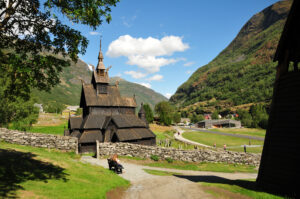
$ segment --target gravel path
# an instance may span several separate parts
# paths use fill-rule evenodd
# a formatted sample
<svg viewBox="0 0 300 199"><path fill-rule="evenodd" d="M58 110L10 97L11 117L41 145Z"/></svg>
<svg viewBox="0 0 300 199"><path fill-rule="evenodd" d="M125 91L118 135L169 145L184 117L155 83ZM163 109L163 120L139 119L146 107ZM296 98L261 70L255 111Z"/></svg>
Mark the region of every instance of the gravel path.
<svg viewBox="0 0 300 199"><path fill-rule="evenodd" d="M173 128L178 132L174 134L174 138L179 141L189 144L200 146L205 147L212 148L212 147L207 145L192 141L184 138L182 135L185 131L180 128L176 126L174 127Z"/></svg>
<svg viewBox="0 0 300 199"><path fill-rule="evenodd" d="M133 164L124 162L123 165L125 169L123 174L120 174L120 176L130 181L132 185L126 192L124 198L127 199L157 199L162 198L166 199L170 198L175 199L180 199L184 198L188 199L201 198L206 199L214 198L213 196L204 192L200 184L195 182L202 179L215 178L232 180L239 179L255 179L257 176L257 174L244 173L225 173L213 172L195 171L183 170L160 168L151 167ZM83 162L101 166L108 169L108 164L106 159L98 159L88 156L84 156L80 159ZM172 176L161 176L151 175L145 172L143 169L148 169L166 171L179 173L182 175Z"/></svg>

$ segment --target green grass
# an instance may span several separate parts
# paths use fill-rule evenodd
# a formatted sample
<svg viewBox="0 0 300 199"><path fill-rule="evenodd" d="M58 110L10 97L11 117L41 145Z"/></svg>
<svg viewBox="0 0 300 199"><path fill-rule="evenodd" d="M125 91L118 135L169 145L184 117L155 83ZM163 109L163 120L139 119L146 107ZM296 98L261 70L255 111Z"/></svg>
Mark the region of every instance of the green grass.
<svg viewBox="0 0 300 199"><path fill-rule="evenodd" d="M51 134L60 135L64 135L64 128L67 128L67 123L62 124L57 126L34 126L29 130L27 131L29 132L36 133Z"/></svg>
<svg viewBox="0 0 300 199"><path fill-rule="evenodd" d="M228 197L225 196L228 195L228 191L235 194L237 196L234 198L238 198L242 196L246 196L255 199L259 199L257 198L264 199L282 199L286 197L284 197L278 196L258 190L255 186L255 182L252 180L227 180L227 182L219 182L215 183L201 182L200 184L205 187L205 191L213 195L217 198L230 198L231 195Z"/></svg>
<svg viewBox="0 0 300 199"><path fill-rule="evenodd" d="M181 175L182 174L174 172L163 171L148 169L142 169L149 174L153 175L164 176Z"/></svg>
<svg viewBox="0 0 300 199"><path fill-rule="evenodd" d="M125 187L129 185L129 182L110 171L101 167L83 163L79 161L80 156L73 153L64 153L59 151L5 143L1 141L0 146L0 198L14 197L31 198L105 198L108 191L118 187Z"/></svg>
<svg viewBox="0 0 300 199"><path fill-rule="evenodd" d="M156 167L167 168L184 170L203 171L221 172L228 173L240 172L251 173L257 173L255 166L249 165L236 164L218 163L212 163L206 162L198 163L194 163L179 161L174 161L173 163L169 163L166 161L157 161L159 162L155 162L146 164L147 166Z"/></svg>
<svg viewBox="0 0 300 199"><path fill-rule="evenodd" d="M154 133L156 136L156 140L157 146L161 146L164 147L166 139L169 139L167 140L171 141L171 146L172 148L181 149L185 149L192 150L194 149L194 145L187 144L179 141L175 140L174 136L174 132L172 131L168 131L162 132L154 131Z"/></svg>
<svg viewBox="0 0 300 199"><path fill-rule="evenodd" d="M257 129L245 128L237 129L223 128L220 128L216 129L209 129L210 131L214 131L227 133L243 135L252 136L261 137L265 137L266 131L267 130L261 129Z"/></svg>
<svg viewBox="0 0 300 199"><path fill-rule="evenodd" d="M187 132L183 133L183 137L190 140L211 146L215 143L216 143L217 148L223 148L223 145L226 144L228 148L228 150L242 152L244 148L239 146L241 146L249 143L249 139L222 135L214 134L206 132L202 132L192 131L191 132ZM251 145L261 145L261 147L249 147L247 148L247 152L256 153L261 153L262 149L263 141L255 140L251 140ZM238 146L240 147L238 148L229 148L232 147L236 147Z"/></svg>

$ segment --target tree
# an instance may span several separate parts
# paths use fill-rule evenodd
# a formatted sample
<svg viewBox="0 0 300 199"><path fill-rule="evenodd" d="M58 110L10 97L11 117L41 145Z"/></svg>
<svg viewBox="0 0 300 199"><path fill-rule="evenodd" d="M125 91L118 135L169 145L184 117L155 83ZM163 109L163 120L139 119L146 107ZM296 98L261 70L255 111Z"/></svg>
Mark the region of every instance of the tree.
<svg viewBox="0 0 300 199"><path fill-rule="evenodd" d="M175 114L174 112L173 119L174 123L179 123L181 120L181 116L180 112L176 112Z"/></svg>
<svg viewBox="0 0 300 199"><path fill-rule="evenodd" d="M65 105L62 104L55 101L51 101L44 105L44 108L45 112L52 113L63 113L61 112L65 109Z"/></svg>
<svg viewBox="0 0 300 199"><path fill-rule="evenodd" d="M265 129L267 128L268 120L268 115L266 109L263 105L259 104L255 105L253 105L251 106L249 111L252 117L252 123L251 127L255 128L260 127Z"/></svg>
<svg viewBox="0 0 300 199"><path fill-rule="evenodd" d="M248 111L240 109L238 109L237 112L238 116L238 120L240 120L243 126L250 127L251 127L252 122L252 118Z"/></svg>
<svg viewBox="0 0 300 199"><path fill-rule="evenodd" d="M211 118L212 116L212 119L219 119L219 114L217 110L215 110L212 114Z"/></svg>
<svg viewBox="0 0 300 199"><path fill-rule="evenodd" d="M205 119L203 115L199 114L201 115L197 115L196 113L193 113L192 117L190 118L192 123L196 123Z"/></svg>
<svg viewBox="0 0 300 199"><path fill-rule="evenodd" d="M150 106L148 105L150 104L143 104L143 107L145 111L146 117L146 119L148 123L152 123L154 119L153 112Z"/></svg>
<svg viewBox="0 0 300 199"><path fill-rule="evenodd" d="M173 115L174 109L169 102L163 101L155 105L155 110L156 114L158 114L160 122L165 125L170 125L172 122Z"/></svg>
<svg viewBox="0 0 300 199"><path fill-rule="evenodd" d="M2 0L0 3L0 79L5 79L6 84L1 86L0 98L4 104L0 104L5 107L11 104L26 102L30 100L31 88L48 91L54 86L59 83L59 74L63 68L69 66L71 61L77 61L77 53L84 54L89 41L78 31L62 23L55 14L59 13L66 17L73 23L84 24L96 29L105 19L108 23L111 19L111 7L115 5L120 0L46 0L42 6L39 0ZM0 126L6 125L7 123L12 122L14 118L0 112L1 118L6 117L0 121Z"/></svg>

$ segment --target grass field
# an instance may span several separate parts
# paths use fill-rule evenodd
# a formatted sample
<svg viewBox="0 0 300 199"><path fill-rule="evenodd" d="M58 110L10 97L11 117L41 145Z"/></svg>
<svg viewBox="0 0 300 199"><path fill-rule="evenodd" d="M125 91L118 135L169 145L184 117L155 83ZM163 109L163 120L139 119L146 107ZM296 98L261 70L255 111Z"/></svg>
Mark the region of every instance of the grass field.
<svg viewBox="0 0 300 199"><path fill-rule="evenodd" d="M173 172L163 171L148 169L143 169L144 171L148 173L153 175L164 176L181 175L180 174L180 173Z"/></svg>
<svg viewBox="0 0 300 199"><path fill-rule="evenodd" d="M160 132L158 131L153 131L156 136L156 140L157 146L160 146L165 147L166 145L166 140L170 140L168 141L172 144L171 145L170 147L178 149L188 149L192 150L194 149L194 145L187 144L179 141L175 140L174 136L174 132L173 130L171 131Z"/></svg>
<svg viewBox="0 0 300 199"><path fill-rule="evenodd" d="M154 162L145 164L145 165L153 167L169 168L174 169L186 170L203 171L221 172L228 173L240 172L251 173L257 173L257 170L255 166L238 164L217 163L211 163L207 162L195 163L190 162L174 161L173 163L169 163L166 161L161 161L157 162Z"/></svg>
<svg viewBox="0 0 300 199"><path fill-rule="evenodd" d="M12 144L1 142L0 145L0 198L58 198L62 199L67 198L105 198L108 191L118 187L127 187L129 182L110 171L101 167L79 162L80 156L73 153L64 153L59 151Z"/></svg>
<svg viewBox="0 0 300 199"><path fill-rule="evenodd" d="M51 134L60 135L64 135L64 129L68 127L67 123L65 123L55 126L34 126L29 130L27 131L29 132L38 133Z"/></svg>
<svg viewBox="0 0 300 199"><path fill-rule="evenodd" d="M212 182L199 182L202 186L206 192L211 194L217 198L225 199L230 198L246 199L250 198L257 199L281 199L285 198L285 197L273 195L273 194L265 192L262 191L257 189L254 180L229 180L220 178L218 179L214 178ZM206 181L210 181L208 178Z"/></svg>
<svg viewBox="0 0 300 199"><path fill-rule="evenodd" d="M223 148L224 143L225 144L227 145L227 149L233 151L237 151L241 152L244 150L241 146L245 144L249 144L249 139L236 137L221 135L205 132L189 131L191 132L186 132L182 134L184 138L200 143L205 144L211 146L215 143L217 148ZM255 140L251 140L251 145L262 145L259 147L249 147L247 148L247 152L256 153L261 153L262 149L263 141Z"/></svg>
<svg viewBox="0 0 300 199"><path fill-rule="evenodd" d="M235 129L225 128L218 128L214 129L210 129L208 130L219 132L229 133L233 134L237 134L251 136L261 137L265 137L266 130L262 129L258 129L244 128Z"/></svg>

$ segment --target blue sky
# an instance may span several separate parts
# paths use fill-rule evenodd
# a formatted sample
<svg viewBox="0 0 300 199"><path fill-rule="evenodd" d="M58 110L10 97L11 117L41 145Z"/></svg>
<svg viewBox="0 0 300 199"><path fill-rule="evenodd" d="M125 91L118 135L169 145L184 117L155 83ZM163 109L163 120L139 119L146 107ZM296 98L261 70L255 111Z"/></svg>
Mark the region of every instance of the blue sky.
<svg viewBox="0 0 300 199"><path fill-rule="evenodd" d="M105 23L96 30L92 30L86 26L80 25L71 25L76 29L80 30L90 41L85 55L80 55L81 59L90 64L97 65L99 48L100 35L102 35L102 50L104 54L104 63L106 67L112 65L110 72L110 76L118 76L129 81L139 83L145 85L162 94L168 96L175 93L177 88L188 79L195 70L208 63L220 53L235 37L244 24L255 14L278 0L192 0L188 1L170 0L121 0L116 7L112 8L112 20L110 24Z"/></svg>

